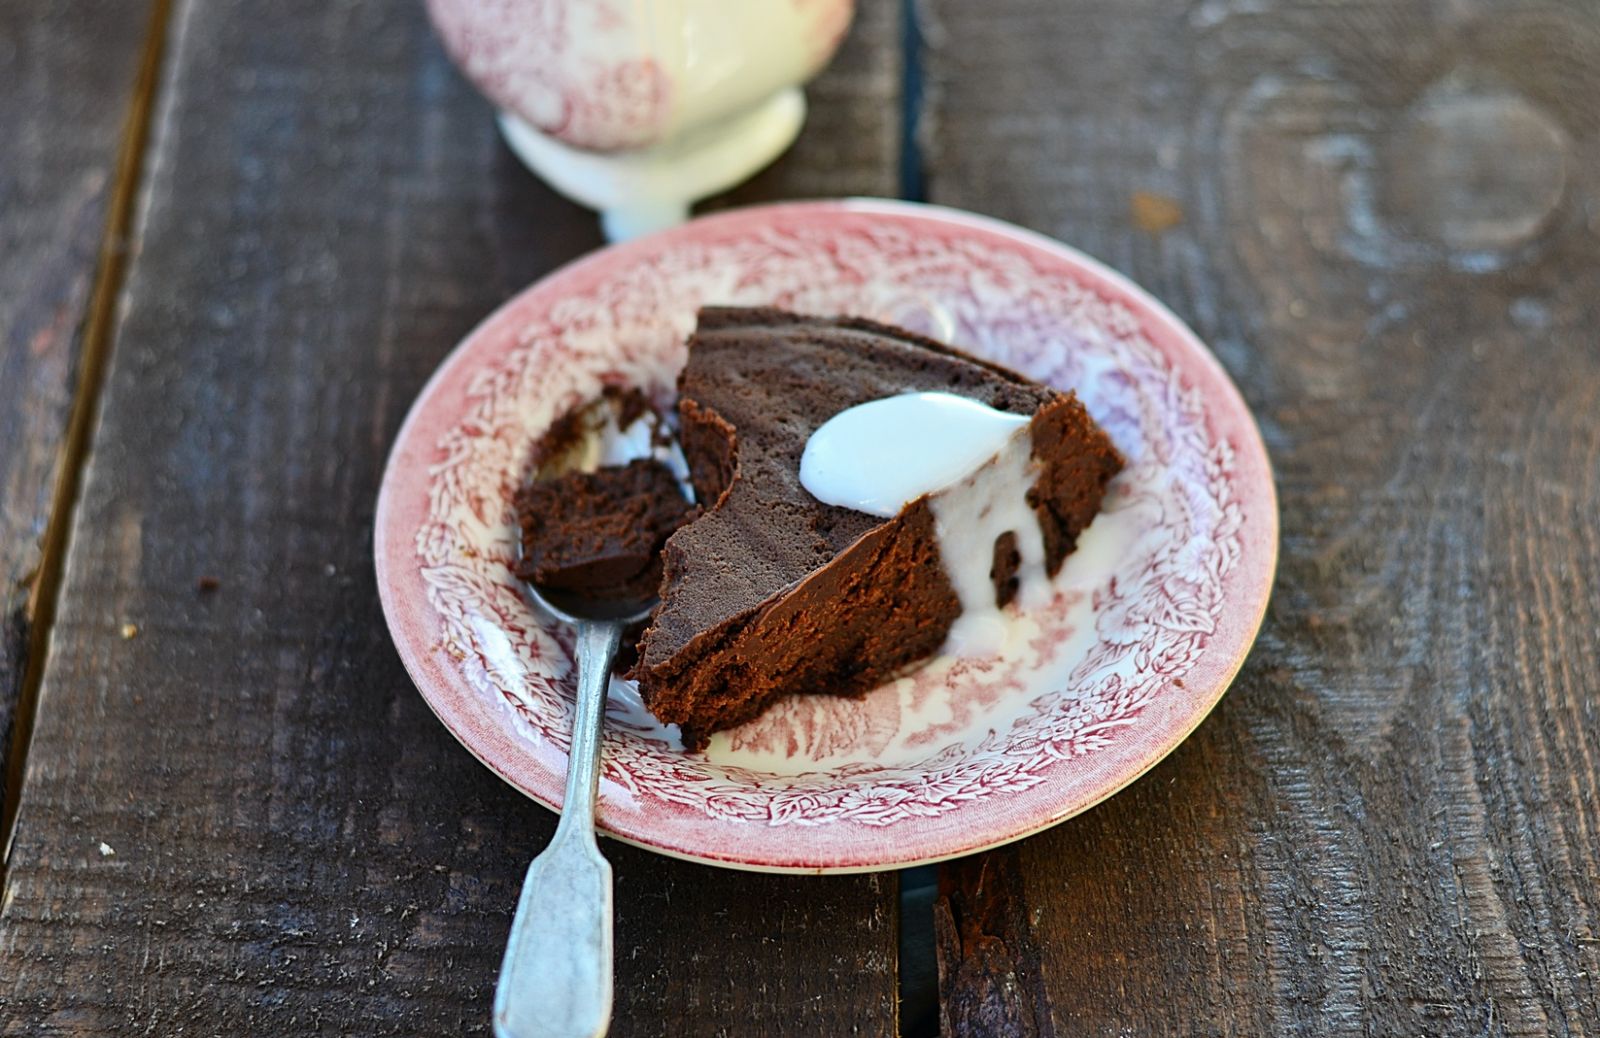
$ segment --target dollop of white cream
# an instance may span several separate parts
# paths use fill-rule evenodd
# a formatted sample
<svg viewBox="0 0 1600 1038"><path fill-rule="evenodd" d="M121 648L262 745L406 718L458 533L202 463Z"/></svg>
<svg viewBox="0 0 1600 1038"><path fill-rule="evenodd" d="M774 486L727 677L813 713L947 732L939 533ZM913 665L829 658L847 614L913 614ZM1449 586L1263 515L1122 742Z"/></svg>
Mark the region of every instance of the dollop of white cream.
<svg viewBox="0 0 1600 1038"><path fill-rule="evenodd" d="M943 652L964 657L999 652L1005 641L1006 624L997 605L992 573L996 540L1008 532L1014 534L1020 559L1018 603L1027 609L1049 600L1042 531L1026 497L1039 472L1032 458L1031 417L1002 412L965 397L935 392L907 394L871 401L834 415L811 435L801 458L800 479L805 489L820 501L885 517L896 515L905 505L927 494L934 517L941 562L962 609L948 636Z"/></svg>
<svg viewBox="0 0 1600 1038"><path fill-rule="evenodd" d="M886 397L848 408L824 422L808 440L801 459L800 480L807 491L822 502L885 517L895 516L909 502L960 481L993 457L1018 431L1027 427L1030 417L1002 412L971 399L943 392L922 392Z"/></svg>

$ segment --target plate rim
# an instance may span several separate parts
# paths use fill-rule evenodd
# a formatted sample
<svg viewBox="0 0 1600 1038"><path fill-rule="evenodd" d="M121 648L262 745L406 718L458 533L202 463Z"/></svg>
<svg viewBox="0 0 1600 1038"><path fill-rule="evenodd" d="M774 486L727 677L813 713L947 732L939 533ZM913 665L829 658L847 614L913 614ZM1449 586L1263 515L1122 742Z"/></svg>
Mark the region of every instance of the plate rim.
<svg viewBox="0 0 1600 1038"><path fill-rule="evenodd" d="M560 805L528 788L480 752L441 709L428 689L435 679L415 644L402 634L403 618L388 560L392 552L390 512L394 511L402 452L431 397L465 359L470 346L490 327L553 279L568 277L628 250L716 223L756 219L765 214L849 214L931 220L985 232L1049 254L1086 270L1169 328L1227 396L1229 406L1244 436L1233 448L1260 466L1262 494L1265 562L1253 590L1256 607L1234 657L1218 670L1210 698L1144 760L1089 799L1047 811L1032 824L925 853L900 856L888 853L857 862L807 862L799 852L789 861L719 855L711 848L695 853L608 828L597 811L596 828L600 835L668 857L735 870L798 875L862 874L931 864L1002 846L1029 837L1094 808L1135 783L1182 745L1214 710L1233 683L1259 637L1274 587L1281 546L1281 525L1275 472L1256 417L1226 369L1200 337L1164 303L1125 275L1072 246L1039 232L995 218L942 205L887 199L850 197L757 204L719 211L647 237L598 249L554 268L512 295L473 325L442 360L416 394L387 452L373 520L373 550L376 581L388 634L414 687L446 730L479 762L518 792L559 815Z"/></svg>

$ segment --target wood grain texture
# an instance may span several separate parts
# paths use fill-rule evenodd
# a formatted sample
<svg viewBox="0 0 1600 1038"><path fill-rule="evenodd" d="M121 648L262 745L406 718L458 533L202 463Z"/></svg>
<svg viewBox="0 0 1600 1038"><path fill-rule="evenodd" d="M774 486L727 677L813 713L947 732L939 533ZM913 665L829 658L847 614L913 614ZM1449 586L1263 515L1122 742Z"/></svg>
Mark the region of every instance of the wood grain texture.
<svg viewBox="0 0 1600 1038"><path fill-rule="evenodd" d="M72 407L108 218L120 146L128 120L149 21L149 4L141 0L118 3L84 0L47 4L0 1L0 277L0 819L10 819L5 776L11 775L12 725L26 673L30 647L37 643L35 595Z"/></svg>
<svg viewBox="0 0 1600 1038"><path fill-rule="evenodd" d="M946 867L947 912L988 920L990 943L1036 949L1040 1033L1083 1035L1593 1035L1600 1032L1600 462L1600 15L1588 2L1013 0L983 5L927 0L926 172L931 198L1017 221L1085 248L1148 285L1209 341L1256 410L1276 466L1282 500L1282 558L1273 606L1253 656L1215 715L1169 760L1108 804L1021 845ZM995 997L964 945L943 963L946 1002ZM996 912L977 891L981 875L1012 875L1025 912Z"/></svg>
<svg viewBox="0 0 1600 1038"><path fill-rule="evenodd" d="M176 8L133 267L75 527L0 920L0 1035L487 1034L490 994L524 867L552 832L552 817L503 785L452 741L411 686L385 634L370 570L372 509L384 455L410 401L447 350L497 303L555 265L597 245L594 217L560 202L518 167L498 140L486 107L454 73L428 31L420 4L186 2ZM807 880L725 873L607 845L617 878L617 1034L887 1035L894 1031L896 887L892 876ZM883 99L836 82L834 104L878 107ZM893 43L866 36L851 43L860 52ZM775 182L808 181L802 170L777 170Z"/></svg>

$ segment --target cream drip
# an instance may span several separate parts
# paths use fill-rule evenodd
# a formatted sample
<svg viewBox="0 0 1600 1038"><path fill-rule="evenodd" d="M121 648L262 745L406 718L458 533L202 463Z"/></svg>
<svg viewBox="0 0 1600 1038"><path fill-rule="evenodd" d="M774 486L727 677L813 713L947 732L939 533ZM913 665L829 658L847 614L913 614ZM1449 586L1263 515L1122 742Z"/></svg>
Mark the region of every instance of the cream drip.
<svg viewBox="0 0 1600 1038"><path fill-rule="evenodd" d="M1049 597L1042 532L1025 498L1039 471L1031 456L1030 417L999 411L968 398L938 392L905 394L867 402L834 415L810 436L799 467L802 485L819 501L889 518L925 494L934 516L941 561L962 609L943 651L964 656L997 652L1004 643L1006 626L996 602L992 576L995 542L1006 533L1014 533L1020 558L1018 603L1028 608Z"/></svg>
<svg viewBox="0 0 1600 1038"><path fill-rule="evenodd" d="M998 651L1005 645L1006 625L997 604L992 572L995 542L1007 532L1015 534L1019 558L1017 603L1025 609L1044 604L1049 597L1043 538L1036 515L1027 503L1027 493L1037 479L1038 465L1031 459L1032 439L1025 427L1015 432L989 460L957 485L930 496L929 503L935 519L941 561L962 609L947 637L943 652L963 656L987 655Z"/></svg>

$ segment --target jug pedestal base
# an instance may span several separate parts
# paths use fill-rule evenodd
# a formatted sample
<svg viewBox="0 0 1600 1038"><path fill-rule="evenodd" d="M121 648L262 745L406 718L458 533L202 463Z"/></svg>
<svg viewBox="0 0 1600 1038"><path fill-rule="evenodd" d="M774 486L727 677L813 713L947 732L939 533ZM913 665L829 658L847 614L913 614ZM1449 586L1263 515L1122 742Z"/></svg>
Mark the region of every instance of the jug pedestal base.
<svg viewBox="0 0 1600 1038"><path fill-rule="evenodd" d="M794 141L804 120L806 108L803 92L797 87L780 92L754 108L647 149L607 153L580 150L556 140L505 111L498 114L499 125L509 147L529 169L563 195L600 213L602 228L608 241L621 241L685 222L692 203L738 184L775 159Z"/></svg>

